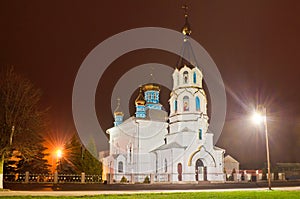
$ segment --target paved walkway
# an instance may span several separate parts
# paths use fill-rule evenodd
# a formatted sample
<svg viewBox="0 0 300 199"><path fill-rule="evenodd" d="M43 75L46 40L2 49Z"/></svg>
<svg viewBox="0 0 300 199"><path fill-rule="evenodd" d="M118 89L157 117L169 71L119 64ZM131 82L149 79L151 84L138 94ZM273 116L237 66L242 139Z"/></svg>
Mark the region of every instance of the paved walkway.
<svg viewBox="0 0 300 199"><path fill-rule="evenodd" d="M127 194L148 193L165 193L186 192L216 192L237 191L251 191L255 190L260 191L269 190L266 188L235 188L231 189L212 189L190 190L143 190L127 191L121 190L123 191L114 191L110 190L98 191L1 191L0 193L0 197L7 196L82 196L93 195L114 194ZM294 191L295 190L300 191L300 186L295 186L297 187L277 187L271 188L274 190Z"/></svg>

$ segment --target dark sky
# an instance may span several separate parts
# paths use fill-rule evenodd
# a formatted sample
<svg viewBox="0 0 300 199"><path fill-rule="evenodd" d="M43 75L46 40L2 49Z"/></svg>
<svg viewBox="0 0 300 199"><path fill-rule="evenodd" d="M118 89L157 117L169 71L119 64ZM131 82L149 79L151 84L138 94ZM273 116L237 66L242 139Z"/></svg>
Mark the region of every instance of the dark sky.
<svg viewBox="0 0 300 199"><path fill-rule="evenodd" d="M269 117L271 162L300 162L300 157L298 153L300 146L300 77L299 61L300 53L300 19L299 15L300 7L300 0L225 0L198 0L188 2L190 16L189 20L192 27L192 37L200 43L209 53L217 65L220 71L227 89L227 101L228 107L225 127L217 145L225 149L227 153L239 160L243 168L255 168L263 165L265 158L265 145L264 134L248 122L249 113L243 107L261 103L267 105ZM152 26L180 30L184 22L183 13L181 7L186 1L164 0L98 1L77 1L73 0L55 1L17 1L1 0L0 5L0 67L13 65L17 71L24 74L43 90L44 94L42 102L44 107L51 107L49 114L51 121L51 131L58 131L63 135L75 131L72 116L72 88L78 70L83 60L94 47L111 36L120 32L134 28ZM155 50L139 50L124 55L111 64L100 81L97 92L97 110L102 109L98 114L104 116L105 120L99 121L104 130L112 126L112 117L110 113L110 98L114 85L123 74L134 66L151 62L156 62L175 67L178 56L163 51ZM168 89L162 89L162 103L167 108Z"/></svg>

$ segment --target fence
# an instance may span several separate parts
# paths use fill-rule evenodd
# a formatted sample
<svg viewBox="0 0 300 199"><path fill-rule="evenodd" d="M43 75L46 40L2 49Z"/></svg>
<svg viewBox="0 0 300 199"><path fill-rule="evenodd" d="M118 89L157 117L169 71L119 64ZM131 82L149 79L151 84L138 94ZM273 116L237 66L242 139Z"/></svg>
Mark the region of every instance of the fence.
<svg viewBox="0 0 300 199"><path fill-rule="evenodd" d="M84 173L80 174L82 175L74 174L58 174L57 172L53 174L31 174L28 172L24 173L26 174L4 174L4 179L3 177L4 182L27 183L101 183L102 181L102 176L100 175L87 175Z"/></svg>
<svg viewBox="0 0 300 199"><path fill-rule="evenodd" d="M207 175L201 174L196 175L195 173L185 173L181 174L175 173L148 173L144 174L140 173L141 174L125 173L116 173L112 174L108 174L107 173L106 180L108 184L113 183L167 183L182 182L196 183L199 181L219 181L224 182L225 180L225 174L221 173L215 173Z"/></svg>

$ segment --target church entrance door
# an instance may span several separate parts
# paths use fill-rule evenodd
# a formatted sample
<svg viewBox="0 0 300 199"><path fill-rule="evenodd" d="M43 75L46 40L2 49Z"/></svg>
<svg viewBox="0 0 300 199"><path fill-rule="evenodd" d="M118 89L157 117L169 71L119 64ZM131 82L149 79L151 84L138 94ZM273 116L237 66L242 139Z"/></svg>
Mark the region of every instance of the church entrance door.
<svg viewBox="0 0 300 199"><path fill-rule="evenodd" d="M200 159L199 158L196 162L195 167L195 177L196 181L207 181L207 167L205 166L204 165L202 160Z"/></svg>
<svg viewBox="0 0 300 199"><path fill-rule="evenodd" d="M179 162L177 166L178 174L178 181L182 181L182 164L180 163Z"/></svg>

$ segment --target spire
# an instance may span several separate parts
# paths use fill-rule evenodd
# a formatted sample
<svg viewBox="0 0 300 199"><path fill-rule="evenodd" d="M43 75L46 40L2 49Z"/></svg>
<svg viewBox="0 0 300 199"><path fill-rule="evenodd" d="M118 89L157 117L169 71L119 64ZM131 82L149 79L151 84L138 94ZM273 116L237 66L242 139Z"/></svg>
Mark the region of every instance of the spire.
<svg viewBox="0 0 300 199"><path fill-rule="evenodd" d="M120 98L117 98L117 106L114 112L114 115L122 115L123 116L124 115L122 111L120 109Z"/></svg>
<svg viewBox="0 0 300 199"><path fill-rule="evenodd" d="M151 66L151 70L150 77L148 82L150 83L154 83L155 81L154 74L153 76L154 68L155 67Z"/></svg>
<svg viewBox="0 0 300 199"><path fill-rule="evenodd" d="M124 113L123 115L123 113L120 109L120 98L118 98L117 101L117 106L114 112L114 121L115 119L114 124L115 127L121 124L122 124L123 120Z"/></svg>
<svg viewBox="0 0 300 199"><path fill-rule="evenodd" d="M146 111L145 106L146 102L143 95L142 87L140 87L139 94L135 101L136 109L136 110L135 114L136 118L146 118Z"/></svg>
<svg viewBox="0 0 300 199"><path fill-rule="evenodd" d="M183 5L182 8L184 11L185 23L182 29L182 32L184 36L184 40L183 45L181 49L180 54L181 55L177 63L177 68L179 69L182 67L187 66L191 68L197 67L198 66L197 61L194 54L192 47L189 41L189 38L191 34L191 27L188 21L188 7L187 5ZM190 62L186 61L185 58L186 58L191 61Z"/></svg>
<svg viewBox="0 0 300 199"><path fill-rule="evenodd" d="M141 105L145 105L146 102L145 101L142 91L142 87L140 87L139 94L135 101L136 106Z"/></svg>

